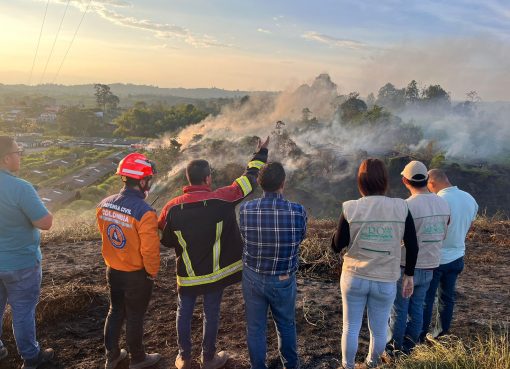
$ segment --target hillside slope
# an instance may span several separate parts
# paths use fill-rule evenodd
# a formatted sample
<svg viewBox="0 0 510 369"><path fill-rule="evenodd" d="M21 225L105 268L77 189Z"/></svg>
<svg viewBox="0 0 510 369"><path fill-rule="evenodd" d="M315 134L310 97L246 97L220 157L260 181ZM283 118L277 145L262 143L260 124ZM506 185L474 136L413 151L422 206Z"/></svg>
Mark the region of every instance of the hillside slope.
<svg viewBox="0 0 510 369"><path fill-rule="evenodd" d="M72 368L83 369L104 367L103 326L108 307L108 297L105 285L105 270L100 251L100 245L94 226L86 227L82 226L46 234L43 246L43 291L38 310L38 336L43 347L52 346L56 352L55 361L43 368ZM341 260L329 250L329 241L335 225L334 221L311 221L309 225L308 239L303 243L301 268L298 283L298 302L296 314L299 350L303 368L337 368L340 362L341 302L338 280ZM492 326L504 325L510 314L510 283L507 266L510 261L510 222L482 218L476 222L474 229L470 234L467 248L466 267L459 280L458 301L452 332L468 342L478 334L485 335ZM176 294L174 254L172 250L162 248L162 266L146 318L145 339L147 350L160 352L164 359L154 368L172 368L177 351L175 325ZM226 369L249 368L246 343L243 300L240 285L228 287L224 295L221 323L217 346L232 353L233 357L227 364ZM19 368L20 364L10 329L10 317L6 316L2 338L11 353L8 358L0 363L0 369ZM193 322L194 368L199 368L201 329L201 311L196 309ZM270 368L280 367L277 350L277 340L273 325L270 323L268 353ZM359 361L367 351L368 332L364 327L360 341ZM117 368L125 369L129 366L126 360Z"/></svg>

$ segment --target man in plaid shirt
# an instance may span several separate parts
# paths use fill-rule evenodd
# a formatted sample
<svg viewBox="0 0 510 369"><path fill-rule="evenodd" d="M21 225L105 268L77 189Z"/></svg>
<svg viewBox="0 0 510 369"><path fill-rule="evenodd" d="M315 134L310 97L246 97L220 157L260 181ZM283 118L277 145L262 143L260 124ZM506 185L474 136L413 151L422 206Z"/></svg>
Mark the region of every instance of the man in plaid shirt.
<svg viewBox="0 0 510 369"><path fill-rule="evenodd" d="M246 311L248 346L252 369L266 369L266 335L267 313L270 308L276 324L280 354L284 368L291 369L299 367L295 321L295 304L297 291L295 274L298 268L298 258L299 246L305 237L307 218L305 210L302 205L285 200L282 195L285 182L285 170L279 162L272 162L263 166L259 173L258 181L264 192L263 197L242 204L240 210L240 230L244 242L243 257L243 293Z"/></svg>

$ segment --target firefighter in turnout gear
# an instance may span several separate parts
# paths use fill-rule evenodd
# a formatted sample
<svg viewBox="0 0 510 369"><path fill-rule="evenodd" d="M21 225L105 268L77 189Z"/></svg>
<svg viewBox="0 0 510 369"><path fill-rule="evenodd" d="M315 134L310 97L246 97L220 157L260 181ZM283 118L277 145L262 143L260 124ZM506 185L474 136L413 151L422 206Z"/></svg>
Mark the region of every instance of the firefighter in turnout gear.
<svg viewBox="0 0 510 369"><path fill-rule="evenodd" d="M201 360L203 369L217 369L223 367L229 357L225 351L216 352L216 338L219 324L220 306L224 288L242 280L242 253L243 245L236 217L235 207L247 196L252 193L257 184L257 177L259 170L267 161L269 136L264 143L259 140L257 151L249 162L244 173L230 185L213 190L211 188L212 178L209 163L204 160L193 160L187 165L186 174L189 185L183 188L184 194L174 198L165 205L159 217L159 227L163 232L162 244L166 246L175 248L178 295L176 321L179 352L174 365L179 369L189 369L191 365L191 323L195 302L198 296L202 295L204 312L203 327L202 355Z"/></svg>
<svg viewBox="0 0 510 369"><path fill-rule="evenodd" d="M121 176L124 186L120 193L106 198L98 205L96 213L98 225L102 238L102 254L107 267L106 275L110 293L110 306L104 329L104 343L106 351L106 369L114 369L127 355L127 351L119 348L119 341L122 325L126 320L126 339L130 357L129 369L145 368L153 365L161 358L160 353L146 354L143 344L143 319L150 300L154 281L159 269L160 261L160 246L156 212L144 200L150 188L153 176L156 172L154 164L143 155L138 153L131 153L120 162L116 174Z"/></svg>

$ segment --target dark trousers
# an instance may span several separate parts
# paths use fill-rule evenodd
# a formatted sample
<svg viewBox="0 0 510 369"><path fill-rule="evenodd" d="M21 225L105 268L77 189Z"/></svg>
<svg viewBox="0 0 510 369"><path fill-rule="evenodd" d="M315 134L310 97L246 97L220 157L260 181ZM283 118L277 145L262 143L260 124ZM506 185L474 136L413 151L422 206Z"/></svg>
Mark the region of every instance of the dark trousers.
<svg viewBox="0 0 510 369"><path fill-rule="evenodd" d="M143 344L143 321L151 296L153 286L153 282L144 270L129 272L118 271L108 267L106 275L110 293L110 306L104 329L104 342L107 354L110 358L116 358L120 353L119 341L123 323L126 321L126 339L132 362L139 362L145 360L145 350Z"/></svg>
<svg viewBox="0 0 510 369"><path fill-rule="evenodd" d="M422 333L420 339L423 341L426 335L429 330L432 319L434 302L437 292L438 298L438 303L439 321L440 325L437 329L438 336L448 334L452 321L456 294L455 290L457 278L464 268L464 258L462 257L449 263L440 265L438 268L434 269L433 278L430 284L425 300L424 308Z"/></svg>

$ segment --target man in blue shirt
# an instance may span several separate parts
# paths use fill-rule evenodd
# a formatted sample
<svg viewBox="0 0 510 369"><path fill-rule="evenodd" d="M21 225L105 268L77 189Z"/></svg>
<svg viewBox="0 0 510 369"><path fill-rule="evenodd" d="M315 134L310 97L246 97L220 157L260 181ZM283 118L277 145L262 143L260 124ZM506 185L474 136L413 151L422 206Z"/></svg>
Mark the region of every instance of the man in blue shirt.
<svg viewBox="0 0 510 369"><path fill-rule="evenodd" d="M451 215L446 237L441 250L441 258L439 267L434 269L433 276L425 300L423 319L423 327L420 339L423 340L427 334L432 318L433 306L437 291L438 298L439 324L431 334L434 338L448 334L452 320L455 301L455 287L458 276L464 268L465 239L478 210L478 205L474 198L466 192L451 184L446 174L441 169L431 169L429 173L428 189L447 201L450 208Z"/></svg>
<svg viewBox="0 0 510 369"><path fill-rule="evenodd" d="M307 218L305 210L302 205L285 200L282 195L285 181L285 172L281 163L273 162L263 166L259 173L258 181L264 192L263 197L242 204L240 210L240 230L244 242L243 257L243 294L245 302L247 325L247 339L251 365L252 369L266 369L266 330L268 309L270 309L276 324L280 354L284 368L291 369L299 367L295 321L295 304L297 291L295 274L298 268L298 258L299 246L305 237Z"/></svg>
<svg viewBox="0 0 510 369"><path fill-rule="evenodd" d="M42 274L41 265L40 230L47 230L51 228L53 218L43 204L33 186L28 182L16 177L14 173L20 169L20 158L23 151L14 140L7 136L0 136L0 336L2 331L3 317L7 301L11 307L13 326L18 351L24 360L22 368L27 369L37 368L41 364L50 360L53 356L53 349L42 350L36 340L35 311L39 299ZM8 352L0 339L0 360L8 356Z"/></svg>

